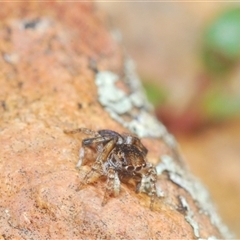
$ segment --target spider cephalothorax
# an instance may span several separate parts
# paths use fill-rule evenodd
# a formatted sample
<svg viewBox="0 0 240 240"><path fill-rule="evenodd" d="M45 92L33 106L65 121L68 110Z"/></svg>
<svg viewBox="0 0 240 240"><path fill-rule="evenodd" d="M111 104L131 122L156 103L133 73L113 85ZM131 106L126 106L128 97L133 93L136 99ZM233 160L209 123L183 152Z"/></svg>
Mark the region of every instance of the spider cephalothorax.
<svg viewBox="0 0 240 240"><path fill-rule="evenodd" d="M71 131L65 131L65 133L76 133L81 132L92 136L92 138L83 139L78 162L77 167L81 166L85 156L85 148L90 147L95 148L97 152L97 156L95 161L92 166L91 170L86 175L83 180L82 184L86 184L92 182L92 180L99 176L103 175L107 177L107 185L102 205L105 205L110 195L118 196L120 189L120 182L132 178L136 180L137 184L136 192L146 192L151 198L151 203L150 207L152 208L156 195L156 188L155 184L156 180L156 170L151 164L147 162L146 157L148 150L144 147L139 138L130 134L120 134L111 130L101 130L96 132L85 128L81 128Z"/></svg>

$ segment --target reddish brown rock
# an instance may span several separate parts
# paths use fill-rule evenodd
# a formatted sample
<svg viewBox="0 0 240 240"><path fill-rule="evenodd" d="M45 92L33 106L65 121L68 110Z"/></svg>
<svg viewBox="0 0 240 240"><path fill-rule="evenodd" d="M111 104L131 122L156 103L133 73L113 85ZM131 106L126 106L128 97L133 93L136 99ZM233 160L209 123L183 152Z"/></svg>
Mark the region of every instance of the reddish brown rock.
<svg viewBox="0 0 240 240"><path fill-rule="evenodd" d="M144 138L143 142L149 150L148 160L156 164L160 162L159 168L161 172L157 185L164 191L165 197L159 197L155 204L154 211L149 210L149 197L145 194L136 194L132 185L123 183L119 197L109 199L108 203L103 208L101 205L105 189L106 179L102 179L78 192L76 188L90 166L85 166L79 171L75 168L83 135L70 136L63 133L63 129L73 129L79 127L86 127L96 130L106 128L121 132L130 131L119 123L125 113L117 114L119 118L118 122L112 118L114 111L106 111L103 101L99 97L99 86L95 84L97 66L99 72L108 71L123 76L125 60L121 49L103 25L100 14L92 3L21 2L23 3L5 3L1 5L0 16L1 20L0 41L1 56L0 61L0 104L0 167L1 171L0 182L0 231L3 239L94 239L165 239L223 237L225 232L220 228L218 223L211 222L212 218L207 215L212 212L206 207L207 213L201 211L203 206L199 196L193 193L189 178L185 178L183 173L188 174L176 151L168 141L171 136L163 129L164 135L160 138ZM108 88L122 94L126 93L124 100L129 103L127 92L131 92L127 83L119 80L116 89ZM161 164L159 156L170 156L173 162ZM141 107L137 107L132 103L139 98L135 97L131 102L135 111L141 112ZM144 125L136 120L139 127L144 131ZM150 115L145 115L150 119Z"/></svg>

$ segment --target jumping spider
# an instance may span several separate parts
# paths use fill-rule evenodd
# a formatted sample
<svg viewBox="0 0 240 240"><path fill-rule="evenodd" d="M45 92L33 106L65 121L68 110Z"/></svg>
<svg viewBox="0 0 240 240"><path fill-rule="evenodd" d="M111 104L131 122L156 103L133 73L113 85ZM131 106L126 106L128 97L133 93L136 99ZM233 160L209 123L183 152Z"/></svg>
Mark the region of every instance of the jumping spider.
<svg viewBox="0 0 240 240"><path fill-rule="evenodd" d="M152 209L156 196L156 185L155 185L157 177L156 170L151 164L147 162L146 157L148 151L137 137L127 133L121 134L111 130L100 130L96 132L86 128L77 129L63 132L69 134L82 133L93 136L90 138L83 139L78 162L77 167L81 166L85 157L85 148L89 147L97 151L97 157L90 170L85 176L83 180L82 185L88 184L98 177L103 176L107 176L107 184L102 205L105 205L110 195L118 196L120 190L120 183L125 180L134 179L137 183L136 192L146 192L151 198L150 208Z"/></svg>

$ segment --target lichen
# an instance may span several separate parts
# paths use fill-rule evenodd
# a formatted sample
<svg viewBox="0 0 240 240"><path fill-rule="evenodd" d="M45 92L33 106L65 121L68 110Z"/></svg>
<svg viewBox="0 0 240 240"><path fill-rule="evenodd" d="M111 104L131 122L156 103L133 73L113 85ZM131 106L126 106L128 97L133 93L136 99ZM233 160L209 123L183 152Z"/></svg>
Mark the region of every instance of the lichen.
<svg viewBox="0 0 240 240"><path fill-rule="evenodd" d="M152 106L148 102L145 95L139 80L134 70L134 66L132 61L127 58L125 62L125 73L122 80L117 74L109 71L101 71L97 73L95 81L98 88L98 100L105 108L109 113L111 117L134 133L140 137L147 137L160 138L172 149L176 149L176 143L174 137L167 131L166 127L153 116L152 111ZM121 81L129 88L130 92L126 93L124 90L117 87L117 81Z"/></svg>
<svg viewBox="0 0 240 240"><path fill-rule="evenodd" d="M179 197L179 198L183 208L184 208L186 213L185 216L186 221L192 226L194 233L195 237L199 238L200 236L199 232L199 228L198 224L194 219L194 214L190 208L188 204L186 199L182 196Z"/></svg>
<svg viewBox="0 0 240 240"><path fill-rule="evenodd" d="M192 199L196 202L199 208L199 213L205 214L205 215L209 216L211 223L218 229L221 234L227 238L232 238L233 236L228 229L222 222L214 206L211 201L210 196L208 192L205 188L200 181L183 168L176 164L174 160L170 156L166 155L161 155L161 161L156 167L157 173L159 176L165 171L166 171L171 181L187 191L191 195Z"/></svg>

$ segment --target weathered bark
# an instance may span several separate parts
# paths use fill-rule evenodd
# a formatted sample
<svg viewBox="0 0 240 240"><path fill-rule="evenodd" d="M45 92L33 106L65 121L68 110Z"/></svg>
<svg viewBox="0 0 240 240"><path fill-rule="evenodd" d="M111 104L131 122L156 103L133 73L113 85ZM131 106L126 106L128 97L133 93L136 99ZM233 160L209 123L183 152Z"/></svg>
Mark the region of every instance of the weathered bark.
<svg viewBox="0 0 240 240"><path fill-rule="evenodd" d="M177 239L204 238L213 237L222 238L230 236L226 228L221 223L209 199L208 194L202 186L187 170L178 152L174 138L168 133L164 126L151 115L151 110L143 94L132 64L111 34L106 29L101 21L99 13L92 3L52 3L23 2L1 4L0 14L1 22L0 37L1 65L0 76L0 117L0 167L1 171L0 182L0 232L5 239L77 239L95 238L102 239ZM154 211L149 210L149 197L145 194L136 194L132 185L122 184L120 196L110 199L104 207L101 206L106 182L104 178L76 192L78 184L89 169L88 164L79 170L75 168L78 158L78 153L83 135L71 136L64 134L63 129L73 129L79 127L86 127L96 130L108 128L118 132L133 132L143 139L143 143L149 149L148 160L157 165L158 177L157 185L159 197L154 206Z"/></svg>

